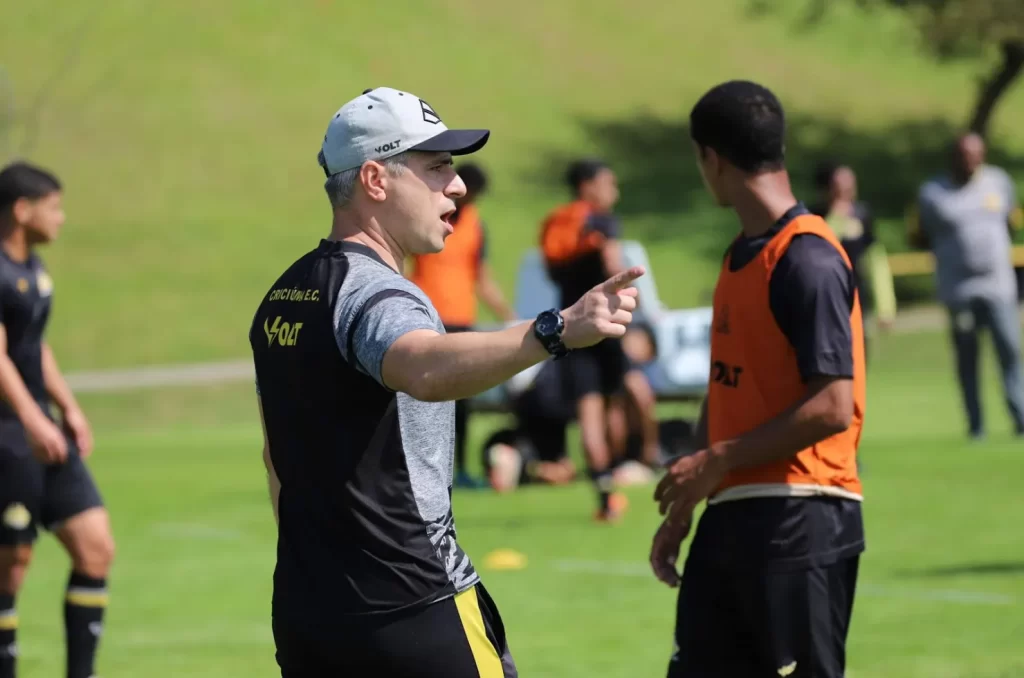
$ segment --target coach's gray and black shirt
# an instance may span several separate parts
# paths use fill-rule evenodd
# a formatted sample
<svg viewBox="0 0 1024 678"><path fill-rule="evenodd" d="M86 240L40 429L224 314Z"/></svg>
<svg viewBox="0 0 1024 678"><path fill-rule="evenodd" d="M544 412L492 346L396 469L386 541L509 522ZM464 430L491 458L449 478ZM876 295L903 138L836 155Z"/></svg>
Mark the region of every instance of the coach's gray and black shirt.
<svg viewBox="0 0 1024 678"><path fill-rule="evenodd" d="M454 443L454 403L425 403L387 388L381 378L383 356L395 340L412 330L427 329L443 333L444 327L427 296L363 245L325 241L290 267L267 293L256 314L250 336L272 460L282 486L279 508L278 562L275 574L274 615L315 623L326 614L358 615L386 613L443 599L474 586L479 579L467 555L458 547L450 502Z"/></svg>

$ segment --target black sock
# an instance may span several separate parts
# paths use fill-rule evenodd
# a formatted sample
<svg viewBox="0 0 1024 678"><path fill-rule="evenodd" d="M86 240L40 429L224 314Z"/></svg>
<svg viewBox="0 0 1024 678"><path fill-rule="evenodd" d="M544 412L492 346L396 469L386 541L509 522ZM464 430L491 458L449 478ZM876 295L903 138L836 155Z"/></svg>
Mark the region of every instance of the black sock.
<svg viewBox="0 0 1024 678"><path fill-rule="evenodd" d="M66 635L67 669L67 678L89 678L93 676L96 651L102 631L102 622L108 598L105 579L96 579L73 571L68 583L64 611Z"/></svg>
<svg viewBox="0 0 1024 678"><path fill-rule="evenodd" d="M15 604L14 595L0 594L0 678L14 678L17 654L16 635L18 620Z"/></svg>
<svg viewBox="0 0 1024 678"><path fill-rule="evenodd" d="M591 477L598 492L599 504L599 508L603 513L609 510L610 497L612 488L612 475L611 471L606 469L601 471L591 471Z"/></svg>

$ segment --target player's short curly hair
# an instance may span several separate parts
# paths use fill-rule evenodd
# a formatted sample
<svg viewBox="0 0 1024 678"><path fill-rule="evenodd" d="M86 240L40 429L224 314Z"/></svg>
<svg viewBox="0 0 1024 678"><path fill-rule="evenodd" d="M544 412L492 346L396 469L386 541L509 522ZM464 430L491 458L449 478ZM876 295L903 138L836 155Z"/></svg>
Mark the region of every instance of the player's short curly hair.
<svg viewBox="0 0 1024 678"><path fill-rule="evenodd" d="M782 105L774 94L765 87L749 81L736 80L723 83L711 89L699 100L690 113L690 133L693 140L702 150L711 148L740 170L752 174L779 170L784 167L785 153L785 118Z"/></svg>

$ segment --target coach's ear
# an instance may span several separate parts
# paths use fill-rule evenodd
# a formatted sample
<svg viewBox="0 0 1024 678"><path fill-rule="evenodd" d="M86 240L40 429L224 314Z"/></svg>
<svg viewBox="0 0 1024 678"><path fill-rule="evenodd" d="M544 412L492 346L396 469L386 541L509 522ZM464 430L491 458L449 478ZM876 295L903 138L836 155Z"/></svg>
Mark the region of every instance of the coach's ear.
<svg viewBox="0 0 1024 678"><path fill-rule="evenodd" d="M359 182L363 189L371 200L375 202L383 202L387 197L387 191L388 173L386 167L382 164L375 161L367 161L360 167L359 174Z"/></svg>

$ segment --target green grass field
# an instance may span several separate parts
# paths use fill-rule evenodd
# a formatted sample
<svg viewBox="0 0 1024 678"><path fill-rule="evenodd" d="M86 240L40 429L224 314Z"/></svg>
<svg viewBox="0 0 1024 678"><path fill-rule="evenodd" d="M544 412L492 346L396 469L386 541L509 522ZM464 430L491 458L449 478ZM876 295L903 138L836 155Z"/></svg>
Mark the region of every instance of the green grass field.
<svg viewBox="0 0 1024 678"><path fill-rule="evenodd" d="M1012 440L990 365L985 392L991 432L988 444L965 444L945 342L939 335L905 335L880 340L871 365L867 427L862 447L868 539L850 642L850 678L1005 678L1024 675L1024 508L1022 443ZM89 396L84 401L96 424L99 446L92 465L111 508L119 551L112 579L113 598L99 668L103 678L162 676L271 678L275 674L268 616L274 533L260 458L260 437L250 385ZM674 595L647 572L647 548L657 521L648 486L629 490L633 505L623 525L608 527L591 523L592 497L586 483L564 489L532 488L508 496L457 491L455 508L460 537L501 606L523 677L625 677L662 676L670 649ZM58 675L61 659L60 595L66 574L64 557L49 538L44 540L20 603L23 676ZM490 572L481 566L488 551L505 547L519 550L529 558L525 570ZM482 416L473 423L477 443L500 420Z"/></svg>
<svg viewBox="0 0 1024 678"><path fill-rule="evenodd" d="M42 0L2 5L0 121L14 114L15 125L0 135L0 159L24 154L59 171L66 181L70 219L63 237L48 255L58 289L52 339L66 367L91 368L240 357L247 353L246 334L257 300L280 271L327 231L328 212L315 159L327 120L336 108L366 87L388 84L422 94L452 125L488 125L495 134L480 158L493 172L493 192L485 206L498 278L509 289L520 256L535 240L539 219L563 194L558 178L568 157L581 152L599 153L617 165L621 175L626 234L648 243L666 302L675 306L705 302L722 244L736 231L729 214L711 208L700 187L683 122L695 99L712 84L731 77L757 78L777 90L791 113L790 153L795 180L806 188L812 162L824 154L838 154L861 171L862 193L877 206L890 245L900 242L898 219L917 183L940 165L942 147L969 111L982 61L937 67L915 48L915 34L896 13L866 16L842 7L812 32L801 24L803 0L779 0L770 14L755 14L752 1L571 0L480 3L471 1L357 3L328 0L266 1ZM1017 87L1000 108L994 127L994 158L1014 170L1022 169L1024 88Z"/></svg>

